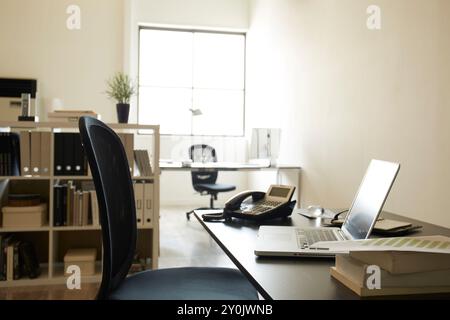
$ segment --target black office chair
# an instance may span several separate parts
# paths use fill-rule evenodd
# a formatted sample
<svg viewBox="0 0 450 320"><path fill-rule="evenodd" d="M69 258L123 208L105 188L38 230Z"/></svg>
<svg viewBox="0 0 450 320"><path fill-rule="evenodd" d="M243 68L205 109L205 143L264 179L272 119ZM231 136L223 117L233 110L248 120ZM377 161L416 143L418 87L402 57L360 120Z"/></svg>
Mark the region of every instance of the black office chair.
<svg viewBox="0 0 450 320"><path fill-rule="evenodd" d="M92 173L98 199L103 245L103 269L101 286L97 295L97 299L109 299L132 300L136 299L161 300L228 300L235 299L252 300L257 299L257 292L249 282L238 270L225 268L179 268L144 271L127 277L135 252L137 231L134 192L126 155L122 143L114 131L100 121L89 117L80 117L79 126L82 142Z"/></svg>
<svg viewBox="0 0 450 320"><path fill-rule="evenodd" d="M237 186L225 184L217 184L218 171L213 169L206 171L191 171L193 188L202 195L210 195L210 207L197 208L194 210L206 209L214 209L214 200L217 200L217 194L221 192L227 192L235 190ZM217 158L215 149L209 145L201 144L193 145L189 148L189 153L190 159L194 162L217 162ZM193 210L185 213L188 220L190 219L190 215L195 211Z"/></svg>

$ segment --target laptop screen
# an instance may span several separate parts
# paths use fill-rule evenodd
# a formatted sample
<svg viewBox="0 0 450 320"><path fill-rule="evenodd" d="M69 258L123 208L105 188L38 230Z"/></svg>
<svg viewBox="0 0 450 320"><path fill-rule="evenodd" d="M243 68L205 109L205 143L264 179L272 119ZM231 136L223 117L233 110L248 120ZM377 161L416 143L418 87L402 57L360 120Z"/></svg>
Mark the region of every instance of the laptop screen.
<svg viewBox="0 0 450 320"><path fill-rule="evenodd" d="M377 160L372 160L369 166L344 223L341 230L353 239L365 239L369 237L370 233L383 206L399 170L400 164Z"/></svg>

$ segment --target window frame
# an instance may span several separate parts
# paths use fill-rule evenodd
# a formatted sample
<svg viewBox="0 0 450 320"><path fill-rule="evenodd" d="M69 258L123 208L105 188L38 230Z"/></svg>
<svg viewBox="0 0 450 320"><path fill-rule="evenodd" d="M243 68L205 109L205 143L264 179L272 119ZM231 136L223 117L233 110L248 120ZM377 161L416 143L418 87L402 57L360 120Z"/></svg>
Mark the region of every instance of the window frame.
<svg viewBox="0 0 450 320"><path fill-rule="evenodd" d="M140 75L140 69L141 59L140 55L141 51L141 30L149 30L172 31L178 32L201 33L223 34L234 35L239 35L244 37L244 65L243 76L244 80L243 95L243 100L242 133L237 135L233 134L194 134L192 135L188 133L184 134L168 133L160 133L161 136L188 137L196 136L197 137L245 137L246 111L246 67L247 61L246 57L247 51L247 36L246 32L230 31L220 31L205 29L170 27L164 27L144 26L140 25L138 28L138 48L137 53L138 57L137 66L137 79L138 77L137 86L137 123L139 123L140 113ZM191 87L192 93L196 87Z"/></svg>

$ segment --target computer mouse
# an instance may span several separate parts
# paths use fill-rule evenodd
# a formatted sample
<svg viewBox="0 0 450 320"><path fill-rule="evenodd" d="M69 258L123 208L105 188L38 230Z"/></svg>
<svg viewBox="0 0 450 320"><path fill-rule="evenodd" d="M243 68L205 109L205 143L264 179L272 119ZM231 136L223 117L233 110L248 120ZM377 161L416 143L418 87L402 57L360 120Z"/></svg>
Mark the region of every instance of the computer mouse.
<svg viewBox="0 0 450 320"><path fill-rule="evenodd" d="M323 207L315 205L312 205L307 208L309 212L310 216L316 217L320 217L324 212L325 211Z"/></svg>

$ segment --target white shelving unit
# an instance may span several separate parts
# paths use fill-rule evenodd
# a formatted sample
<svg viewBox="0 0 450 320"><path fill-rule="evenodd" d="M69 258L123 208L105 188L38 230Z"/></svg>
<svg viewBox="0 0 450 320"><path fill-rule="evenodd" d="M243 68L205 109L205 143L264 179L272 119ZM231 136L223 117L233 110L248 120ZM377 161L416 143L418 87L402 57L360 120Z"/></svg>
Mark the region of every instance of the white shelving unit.
<svg viewBox="0 0 450 320"><path fill-rule="evenodd" d="M46 200L48 205L48 214L47 225L37 228L2 228L0 219L0 233L5 234L10 233L15 234L17 238L33 242L40 261L41 275L35 279L22 278L17 280L9 281L0 281L0 288L5 287L62 284L66 282L62 258L67 248L84 247L97 247L96 275L92 276L82 277L82 283L101 281L101 264L102 254L101 231L100 226L54 226L53 219L53 186L59 181L88 181L93 179L89 176L53 176L54 160L54 133L63 132L78 132L78 127L76 123L64 122L43 122L39 123L27 122L10 122L0 121L0 127L3 131L18 132L25 130L51 132L50 163L51 170L49 176L0 176L0 207L5 206L11 185L14 185L14 190L23 190L41 194L42 198ZM160 134L158 125L116 124L107 124L118 133L131 133L136 134L143 131L154 140L149 151L153 173L152 176L134 176L133 181L143 181L153 184L153 220L150 224L138 226L137 252L141 253L141 257L151 261L147 267L154 269L158 268L159 244L159 213L160 171L159 166Z"/></svg>

